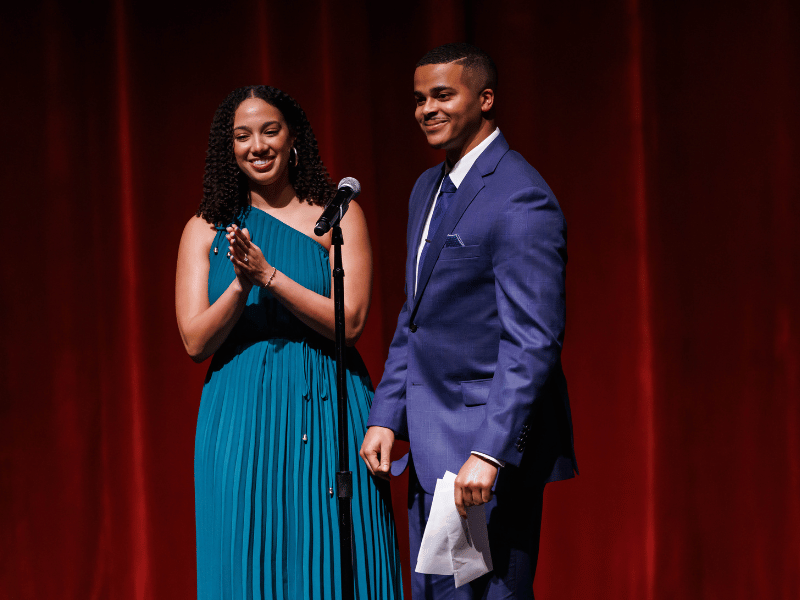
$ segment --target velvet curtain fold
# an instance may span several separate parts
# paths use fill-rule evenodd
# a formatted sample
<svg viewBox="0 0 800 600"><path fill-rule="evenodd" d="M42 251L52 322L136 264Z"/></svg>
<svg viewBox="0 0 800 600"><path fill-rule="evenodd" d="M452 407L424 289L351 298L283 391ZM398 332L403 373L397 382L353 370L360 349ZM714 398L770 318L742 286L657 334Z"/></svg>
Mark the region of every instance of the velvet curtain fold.
<svg viewBox="0 0 800 600"><path fill-rule="evenodd" d="M469 40L490 52L500 68L498 123L509 142L541 172L558 197L569 223L568 327L564 352L581 477L547 487L536 594L540 598L793 599L800 596L800 247L800 137L800 8L790 1L716 2L629 0L554 3L453 1L400 3L240 0L208 7L188 2L102 0L89 4L44 0L6 8L0 23L4 152L0 166L6 210L0 312L0 599L186 598L195 592L192 462L195 420L206 365L194 365L183 351L174 318L174 268L180 233L199 202L207 133L215 107L234 86L265 82L291 93L307 111L332 178L358 177L375 255L375 282L370 320L358 347L377 383L403 298L407 197L418 174L443 158L427 146L413 119L413 65L432 45ZM401 540L405 538L405 482L393 486Z"/></svg>

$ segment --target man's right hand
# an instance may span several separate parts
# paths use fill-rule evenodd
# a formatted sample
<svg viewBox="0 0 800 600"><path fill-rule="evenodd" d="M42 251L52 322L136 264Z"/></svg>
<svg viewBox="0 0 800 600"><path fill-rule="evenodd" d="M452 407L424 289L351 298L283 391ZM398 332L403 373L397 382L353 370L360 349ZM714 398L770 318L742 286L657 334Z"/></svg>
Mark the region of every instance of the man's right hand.
<svg viewBox="0 0 800 600"><path fill-rule="evenodd" d="M390 469L391 461L390 456L395 438L394 432L390 429L378 426L373 426L368 428L359 454L366 464L370 472L374 475L388 480L390 477Z"/></svg>

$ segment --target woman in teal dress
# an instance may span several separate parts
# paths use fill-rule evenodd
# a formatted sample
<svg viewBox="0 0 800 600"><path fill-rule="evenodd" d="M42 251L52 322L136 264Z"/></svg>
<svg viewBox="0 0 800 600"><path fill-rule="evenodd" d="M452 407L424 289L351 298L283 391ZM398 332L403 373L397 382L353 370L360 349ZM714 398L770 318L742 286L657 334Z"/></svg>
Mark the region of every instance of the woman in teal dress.
<svg viewBox="0 0 800 600"><path fill-rule="evenodd" d="M176 309L179 328L188 353L198 363L213 355L201 397L195 445L195 479L198 591L199 599L339 599L341 592L337 499L333 492L338 453L330 234L318 239L312 231L325 203L336 192L319 157L316 140L304 112L290 96L267 85L235 89L216 111L209 138L202 203L182 234L176 278ZM364 434L373 392L365 367L354 348L347 349L348 422L350 461L354 482L352 506L353 521L355 596L362 600L402 598L400 571L387 490L372 478L356 454ZM361 334L369 309L372 272L371 253L364 214L354 202L342 222L347 346L352 346Z"/></svg>

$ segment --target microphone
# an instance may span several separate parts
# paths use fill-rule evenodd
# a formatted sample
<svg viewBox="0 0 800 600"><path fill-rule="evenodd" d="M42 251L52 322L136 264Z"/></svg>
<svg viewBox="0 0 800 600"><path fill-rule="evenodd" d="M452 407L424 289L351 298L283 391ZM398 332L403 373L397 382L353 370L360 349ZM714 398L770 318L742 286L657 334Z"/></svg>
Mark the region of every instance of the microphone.
<svg viewBox="0 0 800 600"><path fill-rule="evenodd" d="M321 236L328 232L332 227L338 224L348 209L350 201L359 195L361 190L360 184L355 178L349 177L345 177L339 182L337 191L334 197L329 201L324 210L322 215L315 226L314 232L317 236Z"/></svg>

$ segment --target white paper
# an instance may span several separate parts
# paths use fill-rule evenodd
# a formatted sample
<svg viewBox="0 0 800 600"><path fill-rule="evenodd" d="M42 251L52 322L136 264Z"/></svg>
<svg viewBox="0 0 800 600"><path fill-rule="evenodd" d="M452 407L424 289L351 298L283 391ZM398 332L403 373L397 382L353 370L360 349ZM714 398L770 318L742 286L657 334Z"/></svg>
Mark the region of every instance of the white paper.
<svg viewBox="0 0 800 600"><path fill-rule="evenodd" d="M468 507L466 520L457 513L454 498L454 482L456 475L448 471L442 479L437 479L431 510L421 544L416 567L416 572L428 574L454 575L456 588L492 570L492 564L489 547L484 505Z"/></svg>

